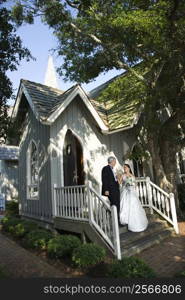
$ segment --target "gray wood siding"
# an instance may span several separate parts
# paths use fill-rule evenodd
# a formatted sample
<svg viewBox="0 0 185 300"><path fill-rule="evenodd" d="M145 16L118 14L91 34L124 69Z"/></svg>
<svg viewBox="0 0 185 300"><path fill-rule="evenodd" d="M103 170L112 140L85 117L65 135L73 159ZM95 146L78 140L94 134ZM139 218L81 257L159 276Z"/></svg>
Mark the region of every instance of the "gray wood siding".
<svg viewBox="0 0 185 300"><path fill-rule="evenodd" d="M24 133L20 145L19 173L19 195L21 206L21 213L24 215L32 215L38 218L48 220L46 219L51 219L52 210L51 197L51 180L50 167L49 138L49 127L44 125L37 121L31 109L29 109L27 117L27 121L25 125ZM39 158L39 200L35 200L27 199L27 151L31 140L34 140L38 146Z"/></svg>
<svg viewBox="0 0 185 300"><path fill-rule="evenodd" d="M63 185L63 146L66 133L68 129L71 129L73 133L77 136L83 147L84 165L86 176L86 180L91 180L98 191L101 189L101 170L107 163L107 159L109 155L113 155L117 158L118 162L117 166L121 166L123 162L123 158L132 147L136 138L134 133L130 135L125 131L109 135L105 135L101 133L95 121L80 98L76 97L73 101L51 127L51 133L52 149L55 149L55 157L51 159L52 164L51 168L52 178L52 184Z"/></svg>
<svg viewBox="0 0 185 300"><path fill-rule="evenodd" d="M8 200L12 200L18 197L18 162L9 160L8 161L4 160L3 160L1 161L0 162L0 170L1 174L0 183L0 193L2 193L5 199Z"/></svg>

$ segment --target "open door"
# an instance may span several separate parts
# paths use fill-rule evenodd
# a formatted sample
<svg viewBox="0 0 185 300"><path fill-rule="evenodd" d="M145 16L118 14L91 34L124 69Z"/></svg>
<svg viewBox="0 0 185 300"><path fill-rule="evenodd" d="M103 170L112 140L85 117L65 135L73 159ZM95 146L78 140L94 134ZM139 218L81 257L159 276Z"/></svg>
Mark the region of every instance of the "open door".
<svg viewBox="0 0 185 300"><path fill-rule="evenodd" d="M63 153L64 175L64 186L68 186L83 185L84 183L84 175L83 154L83 150L81 144L74 134L73 134L71 130L68 130L66 134L64 145Z"/></svg>

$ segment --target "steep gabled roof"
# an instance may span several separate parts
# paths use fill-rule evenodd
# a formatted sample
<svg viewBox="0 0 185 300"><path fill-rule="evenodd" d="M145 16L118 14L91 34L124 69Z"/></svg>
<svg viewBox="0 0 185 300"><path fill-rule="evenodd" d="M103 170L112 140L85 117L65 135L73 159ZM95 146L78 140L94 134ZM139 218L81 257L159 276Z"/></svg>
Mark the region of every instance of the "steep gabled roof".
<svg viewBox="0 0 185 300"><path fill-rule="evenodd" d="M17 98L12 116L15 117L18 111L22 95L24 93L37 119L44 124L52 124L56 119L66 108L78 94L103 132L106 133L111 133L118 130L124 130L133 127L137 123L139 115L139 101L133 100L132 99L126 100L120 105L115 105L114 101L108 102L101 102L97 100L103 90L107 88L109 84L121 76L126 74L121 74L106 82L88 93L85 92L80 85L76 84L64 92L60 90L41 84L22 79L21 81Z"/></svg>

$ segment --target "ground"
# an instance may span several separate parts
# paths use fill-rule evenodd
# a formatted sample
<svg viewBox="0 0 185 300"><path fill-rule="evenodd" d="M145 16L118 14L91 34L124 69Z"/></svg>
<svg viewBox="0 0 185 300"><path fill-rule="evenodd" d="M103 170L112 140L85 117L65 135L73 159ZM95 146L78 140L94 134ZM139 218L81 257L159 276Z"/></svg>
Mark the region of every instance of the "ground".
<svg viewBox="0 0 185 300"><path fill-rule="evenodd" d="M0 232L0 265L9 273L11 278L26 278L35 277L54 278L58 277L63 278L72 278L86 277L88 278L99 277L103 278L107 268L107 264L103 263L89 270L84 271L74 268L69 261L52 260L48 258L44 252L29 251L21 247L18 242L7 236L6 236ZM185 222L179 222L180 233L179 236L175 235L154 246L151 247L136 256L141 258L151 267L156 271L158 277L163 277L165 278L174 277L178 272L185 271Z"/></svg>

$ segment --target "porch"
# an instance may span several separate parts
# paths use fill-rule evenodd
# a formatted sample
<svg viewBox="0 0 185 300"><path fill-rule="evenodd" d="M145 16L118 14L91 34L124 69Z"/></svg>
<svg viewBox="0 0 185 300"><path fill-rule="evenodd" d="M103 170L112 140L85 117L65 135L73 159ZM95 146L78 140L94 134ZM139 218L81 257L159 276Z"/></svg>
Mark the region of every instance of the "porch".
<svg viewBox="0 0 185 300"><path fill-rule="evenodd" d="M54 228L72 232L81 233L84 237L87 236L90 240L99 244L105 247L109 253L115 256L119 259L124 255L131 255L150 246L157 241L158 242L173 232L179 233L176 212L174 194L168 194L152 182L149 177L145 178L137 178L137 192L142 205L147 211L149 222L148 228L145 232L137 233L137 235L128 231L125 227L119 228L118 224L117 211L115 206L111 207L108 200L97 193L97 192L92 186L90 182L86 185L71 186L59 187L54 184L53 211ZM152 235L153 240L150 239ZM140 242L141 247L138 246Z"/></svg>

